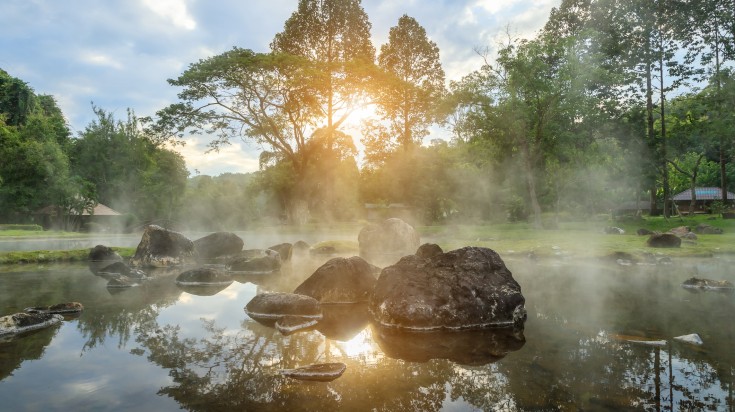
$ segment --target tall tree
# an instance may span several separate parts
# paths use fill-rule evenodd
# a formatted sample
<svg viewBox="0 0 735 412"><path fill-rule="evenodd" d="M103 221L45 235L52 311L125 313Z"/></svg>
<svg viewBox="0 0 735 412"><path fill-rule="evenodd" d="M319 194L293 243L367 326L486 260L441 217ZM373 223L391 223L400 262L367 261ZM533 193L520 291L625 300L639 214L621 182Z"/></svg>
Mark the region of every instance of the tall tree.
<svg viewBox="0 0 735 412"><path fill-rule="evenodd" d="M374 63L375 51L370 39L370 30L371 26L360 0L299 0L297 9L285 23L283 31L277 34L271 44L271 49L277 53L285 53L302 57L313 63L323 77L315 91L320 109L320 114L327 123L318 125L327 131L327 148L331 150L334 138L333 134L347 118L355 107L357 99L365 94L365 85L369 78L369 67Z"/></svg>
<svg viewBox="0 0 735 412"><path fill-rule="evenodd" d="M404 15L399 20L397 26L390 28L388 43L382 46L378 58L378 64L389 76L378 89L378 95L376 99L377 112L388 124L388 129L381 135L394 139L405 150L420 142L422 138L428 135L428 126L435 121L437 113L435 109L444 92L444 74L439 57L439 50L436 44L428 39L425 30L414 18Z"/></svg>

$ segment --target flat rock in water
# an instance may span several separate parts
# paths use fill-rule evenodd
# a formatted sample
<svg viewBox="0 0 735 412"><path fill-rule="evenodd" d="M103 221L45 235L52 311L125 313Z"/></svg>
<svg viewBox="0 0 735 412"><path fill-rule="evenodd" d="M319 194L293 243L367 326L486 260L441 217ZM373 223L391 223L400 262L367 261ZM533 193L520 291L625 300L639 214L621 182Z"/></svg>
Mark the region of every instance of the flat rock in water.
<svg viewBox="0 0 735 412"><path fill-rule="evenodd" d="M0 317L0 336L16 334L43 328L51 326L60 323L63 319L62 315L47 313L16 313L16 314Z"/></svg>
<svg viewBox="0 0 735 412"><path fill-rule="evenodd" d="M113 289L122 289L134 287L139 285L139 283L133 279L129 278L125 276L119 276L114 278L109 279L106 287Z"/></svg>
<svg viewBox="0 0 735 412"><path fill-rule="evenodd" d="M320 320L313 318L306 318L298 316L284 316L276 321L275 328L284 335L289 335L302 330L308 329L316 325Z"/></svg>
<svg viewBox="0 0 735 412"><path fill-rule="evenodd" d="M322 318L321 306L317 300L311 297L297 294L277 292L265 293L256 295L245 307L245 311L251 318L258 319L280 319L286 316L295 316L303 318L318 319Z"/></svg>
<svg viewBox="0 0 735 412"><path fill-rule="evenodd" d="M283 369L278 372L283 375L295 379L303 380L328 382L337 379L343 374L346 369L346 365L342 363L325 363L321 364L316 364L294 369Z"/></svg>
<svg viewBox="0 0 735 412"><path fill-rule="evenodd" d="M267 249L251 249L242 251L238 256L231 260L228 267L229 271L239 274L267 274L276 273L280 271L282 264L281 256L278 251Z"/></svg>
<svg viewBox="0 0 735 412"><path fill-rule="evenodd" d="M673 339L680 342L687 343L695 345L700 345L704 344L701 338L698 334L687 334L689 335L685 335L674 337Z"/></svg>
<svg viewBox="0 0 735 412"><path fill-rule="evenodd" d="M226 272L213 267L202 267L185 271L179 274L176 279L176 284L184 286L218 286L231 284L233 281L232 277Z"/></svg>
<svg viewBox="0 0 735 412"><path fill-rule="evenodd" d="M24 309L25 312L30 313L40 313L63 314L78 313L84 310L82 303L76 302L67 302L44 307L31 307Z"/></svg>
<svg viewBox="0 0 735 412"><path fill-rule="evenodd" d="M715 280L692 277L681 284L683 288L691 289L714 290L735 290L735 285L728 281L724 280Z"/></svg>

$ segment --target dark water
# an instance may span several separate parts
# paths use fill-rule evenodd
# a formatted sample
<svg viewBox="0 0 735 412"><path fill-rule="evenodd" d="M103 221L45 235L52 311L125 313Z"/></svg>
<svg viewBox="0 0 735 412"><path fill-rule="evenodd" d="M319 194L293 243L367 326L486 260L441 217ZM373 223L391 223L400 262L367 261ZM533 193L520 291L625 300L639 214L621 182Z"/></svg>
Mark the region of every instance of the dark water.
<svg viewBox="0 0 735 412"><path fill-rule="evenodd" d="M714 260L678 261L666 266L619 266L612 263L536 263L520 260L506 262L521 285L527 301L528 318L523 331L504 330L440 335L394 335L371 327L364 306L328 308L329 320L313 330L285 336L248 318L242 308L258 292L273 290L290 291L321 262L313 262L270 280L240 279L222 290L193 291L180 289L174 282L177 271L152 273L155 277L142 286L110 294L103 280L81 265L0 267L0 315L11 314L28 307L71 301L82 302L86 310L77 318L0 344L0 410L16 411L87 410L133 410L324 411L593 410L734 410L733 377L735 373L735 297L728 293L691 293L678 285L692 275L735 281L732 261ZM343 362L348 366L343 376L329 383L295 381L281 376L277 371L320 362ZM663 348L624 342L625 336L667 340ZM699 333L705 344L697 346L672 341L672 336Z"/></svg>

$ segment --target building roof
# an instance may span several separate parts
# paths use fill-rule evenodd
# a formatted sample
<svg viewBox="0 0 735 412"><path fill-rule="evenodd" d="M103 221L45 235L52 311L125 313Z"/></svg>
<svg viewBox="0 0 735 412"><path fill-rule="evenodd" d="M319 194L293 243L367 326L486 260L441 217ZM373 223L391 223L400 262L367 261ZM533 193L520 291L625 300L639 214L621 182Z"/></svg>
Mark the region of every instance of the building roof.
<svg viewBox="0 0 735 412"><path fill-rule="evenodd" d="M721 189L717 187L695 187L696 200L722 200ZM673 196L672 200L677 201L683 201L692 200L691 189L682 192ZM727 198L731 200L735 199L735 194L728 191L727 194Z"/></svg>
<svg viewBox="0 0 735 412"><path fill-rule="evenodd" d="M82 216L87 216L91 215L98 216L118 216L122 214L105 205L100 203L98 203L94 208L91 214L85 210L82 214ZM56 215L57 210L55 205L50 205L38 210L33 214L44 215Z"/></svg>

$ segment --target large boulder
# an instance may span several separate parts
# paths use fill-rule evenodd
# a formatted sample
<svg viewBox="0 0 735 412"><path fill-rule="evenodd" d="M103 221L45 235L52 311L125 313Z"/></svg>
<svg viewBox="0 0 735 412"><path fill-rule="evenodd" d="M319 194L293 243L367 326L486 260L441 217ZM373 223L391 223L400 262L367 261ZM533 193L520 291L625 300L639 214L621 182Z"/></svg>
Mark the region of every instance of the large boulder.
<svg viewBox="0 0 735 412"><path fill-rule="evenodd" d="M521 288L496 252L488 248L476 247L467 247L436 255L426 259L416 255L406 256L394 265L384 268L375 286L369 302L369 310L374 320L381 326L411 330L470 329L509 326L522 323L526 319L525 299L521 293Z"/></svg>
<svg viewBox="0 0 735 412"><path fill-rule="evenodd" d="M192 264L196 262L196 252L193 242L180 233L166 229L156 225L150 225L146 227L134 256L131 260L131 265L137 267L165 267Z"/></svg>
<svg viewBox="0 0 735 412"><path fill-rule="evenodd" d="M90 271L96 274L102 269L116 262L123 262L123 258L115 251L111 248L103 245L97 245L91 249L88 255L88 263Z"/></svg>
<svg viewBox="0 0 735 412"><path fill-rule="evenodd" d="M259 321L264 320L271 320L276 321L287 316L299 317L313 319L322 319L322 314L321 307L318 301L312 297L289 293L276 292L257 294L245 307L246 314L252 318Z"/></svg>
<svg viewBox="0 0 735 412"><path fill-rule="evenodd" d="M680 237L675 234L671 233L654 233L649 237L647 241L647 245L651 247L662 248L677 248L681 246L682 241Z"/></svg>
<svg viewBox="0 0 735 412"><path fill-rule="evenodd" d="M401 257L414 254L420 244L420 237L418 233L412 226L400 219L396 218L390 218L379 224L371 224L363 228L358 235L359 251L361 257L374 264L380 266L384 266L397 262Z"/></svg>
<svg viewBox="0 0 735 412"><path fill-rule="evenodd" d="M222 256L234 255L240 252L243 248L244 242L240 237L233 233L229 232L216 232L198 239L193 242L198 256L201 259L213 259Z"/></svg>
<svg viewBox="0 0 735 412"><path fill-rule="evenodd" d="M349 258L332 258L320 267L308 278L295 289L294 293L313 297L322 303L354 303L367 301L376 281L372 266L362 258L354 256Z"/></svg>
<svg viewBox="0 0 735 412"><path fill-rule="evenodd" d="M268 274L280 271L282 264L281 256L278 251L267 249L252 249L242 251L239 255L231 260L228 266L228 270L242 274Z"/></svg>

